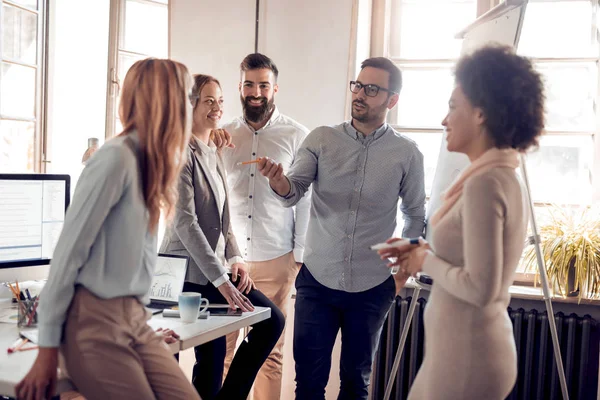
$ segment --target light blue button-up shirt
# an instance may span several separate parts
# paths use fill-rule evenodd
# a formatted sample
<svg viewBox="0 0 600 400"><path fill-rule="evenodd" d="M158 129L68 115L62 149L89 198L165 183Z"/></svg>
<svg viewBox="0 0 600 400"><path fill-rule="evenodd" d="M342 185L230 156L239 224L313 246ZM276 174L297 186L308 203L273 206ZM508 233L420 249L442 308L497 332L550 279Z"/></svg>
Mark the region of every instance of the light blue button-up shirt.
<svg viewBox="0 0 600 400"><path fill-rule="evenodd" d="M423 234L425 210L424 170L423 156L413 141L394 131L389 125L385 124L369 135L363 135L354 129L349 121L334 127L320 127L311 132L303 143L287 176L291 185L291 192L284 198L280 198L285 206L294 206L312 184L312 203L304 259L306 265L317 281L329 288L351 292L361 292L372 288L384 282L390 275L390 270L375 251L370 250L371 245L388 240L395 231L399 197L403 200L400 207L405 222L403 230L403 237L417 237Z"/></svg>
<svg viewBox="0 0 600 400"><path fill-rule="evenodd" d="M63 325L77 285L82 285L98 297L105 299L127 296L136 296L145 305L157 258L157 236L148 232L148 213L143 196L137 158L122 136L110 140L93 155L86 165L79 179L72 202L67 212L62 232L54 252L48 280L40 294L39 313L39 345L43 347L58 347L61 341ZM130 136L137 148L139 142L134 132Z"/></svg>

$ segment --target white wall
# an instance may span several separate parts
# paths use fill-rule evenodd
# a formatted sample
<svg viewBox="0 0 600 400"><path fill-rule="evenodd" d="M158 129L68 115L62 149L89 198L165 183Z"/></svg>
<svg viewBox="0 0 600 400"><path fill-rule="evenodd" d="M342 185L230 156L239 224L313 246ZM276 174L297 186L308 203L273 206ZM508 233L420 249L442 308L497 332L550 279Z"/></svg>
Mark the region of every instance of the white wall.
<svg viewBox="0 0 600 400"><path fill-rule="evenodd" d="M227 121L241 113L238 87L239 81L239 64L247 54L254 52L255 0L228 0L217 2L210 0L170 0L170 58L185 63L192 74L203 73L212 75L220 80L224 94L225 106L223 121Z"/></svg>
<svg viewBox="0 0 600 400"><path fill-rule="evenodd" d="M259 50L272 58L280 70L280 90L275 100L280 110L310 128L339 123L344 120L344 111L348 93L349 65L352 30L353 0L260 0ZM216 2L205 0L170 0L170 57L186 64L192 73L202 72L215 75L222 83L225 99L224 122L241 113L238 90L240 61L248 54L254 52L256 0L243 0Z"/></svg>
<svg viewBox="0 0 600 400"><path fill-rule="evenodd" d="M280 89L276 102L282 111L311 129L321 125L331 125L343 122L346 101L348 93L348 72L351 54L350 49L351 45L353 0L347 0L262 0L259 33L259 51L264 53L275 61L280 71L279 85Z"/></svg>

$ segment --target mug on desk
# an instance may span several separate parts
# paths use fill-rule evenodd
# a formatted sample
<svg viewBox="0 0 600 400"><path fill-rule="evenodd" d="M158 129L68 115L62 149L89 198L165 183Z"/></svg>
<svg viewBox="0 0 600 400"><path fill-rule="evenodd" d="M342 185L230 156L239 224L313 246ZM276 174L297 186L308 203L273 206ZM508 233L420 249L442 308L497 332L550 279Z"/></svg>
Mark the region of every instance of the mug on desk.
<svg viewBox="0 0 600 400"><path fill-rule="evenodd" d="M197 320L200 312L204 312L208 309L209 302L206 298L202 298L202 296L200 293L192 292L184 292L179 295L179 303L180 319L184 322L193 322ZM205 301L204 308L200 311L200 307Z"/></svg>

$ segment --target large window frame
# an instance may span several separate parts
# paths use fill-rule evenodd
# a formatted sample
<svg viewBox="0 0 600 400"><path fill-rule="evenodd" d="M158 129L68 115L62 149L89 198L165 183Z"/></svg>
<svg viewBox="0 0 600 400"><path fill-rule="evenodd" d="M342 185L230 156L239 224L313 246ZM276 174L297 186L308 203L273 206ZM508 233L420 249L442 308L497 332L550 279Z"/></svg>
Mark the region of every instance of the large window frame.
<svg viewBox="0 0 600 400"><path fill-rule="evenodd" d="M169 14L170 10L169 0L111 0L111 4L110 19L111 23L110 30L108 69L108 82L106 102L107 106L106 117L106 134L105 138L108 139L119 133L120 127L118 113L119 91L127 69L123 63L123 59L128 58L135 60L143 59L151 56L168 57L168 48L166 54L151 54L147 52L140 52L127 48L126 43L126 9L128 1L165 8Z"/></svg>
<svg viewBox="0 0 600 400"><path fill-rule="evenodd" d="M0 6L0 21L4 22L4 6L12 7L22 12L36 16L37 21L36 42L36 63L29 63L21 60L4 57L4 39L0 30L0 64L35 69L35 93L33 117L27 117L0 112L0 121L23 122L34 122L33 147L33 157L32 168L28 170L20 170L14 172L45 172L46 164L50 162L46 157L46 146L47 142L45 118L46 110L46 98L47 64L46 66L48 15L48 0L38 0L36 9L27 6L18 1L10 0L2 0ZM4 84L0 75L0 87ZM3 100L0 95L0 108Z"/></svg>
<svg viewBox="0 0 600 400"><path fill-rule="evenodd" d="M530 57L536 66L547 67L579 63L589 64L594 62L597 79L597 86L595 96L595 126L587 130L572 130L549 128L544 132L548 137L569 136L575 138L591 138L593 145L593 164L591 168L591 203L600 202L600 137L599 133L600 127L600 68L600 52L594 56L586 57ZM372 28L371 33L371 56L384 56L389 58L404 71L416 68L444 69L450 64L454 64L458 58L420 59L394 57L390 52L391 35L400 31L392 19L394 0L373 0ZM431 135L437 135L441 137L443 133L442 127L419 126L401 125L398 120L398 113L390 112L388 121L397 131L408 134ZM483 14L498 4L500 0L476 0L476 14L474 18ZM535 273L517 273L516 282L529 284L533 282ZM545 208L552 203L542 200L534 202L539 214L544 214ZM560 204L569 207L578 207L573 204ZM535 2L547 1L549 0L530 0L530 3ZM576 0L561 0L565 1L578 1ZM539 215L538 220L544 216ZM586 205L587 201L581 204Z"/></svg>

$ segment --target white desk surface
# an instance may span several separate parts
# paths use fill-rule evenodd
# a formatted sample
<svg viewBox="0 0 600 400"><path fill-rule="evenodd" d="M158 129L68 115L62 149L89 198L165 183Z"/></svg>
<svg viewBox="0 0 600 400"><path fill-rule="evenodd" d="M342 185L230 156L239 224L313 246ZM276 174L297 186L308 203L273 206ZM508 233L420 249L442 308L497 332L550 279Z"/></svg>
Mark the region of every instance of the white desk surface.
<svg viewBox="0 0 600 400"><path fill-rule="evenodd" d="M255 307L255 311L242 313L242 316L211 316L207 319L200 319L196 322L190 323L184 323L178 318L165 318L160 314L156 315L149 321L149 325L155 330L161 327L174 330L180 337L180 346L179 350L183 350L203 344L232 332L236 331L270 318L271 314L270 308L262 307Z"/></svg>
<svg viewBox="0 0 600 400"><path fill-rule="evenodd" d="M239 317L219 316L212 316L205 320L200 319L193 323L184 323L178 318L163 318L162 314L156 315L148 322L153 329L163 328L172 329L181 336L180 341L169 345L170 349L174 353L205 343L235 331L254 324L270 317L270 308L256 307L254 312L246 313ZM0 323L0 395L15 397L14 388L27 373L33 364L37 356L37 350L8 354L7 350L18 338L17 324ZM64 370L59 367L57 393L73 389ZM0 300L0 307L4 308L11 304L5 300Z"/></svg>

